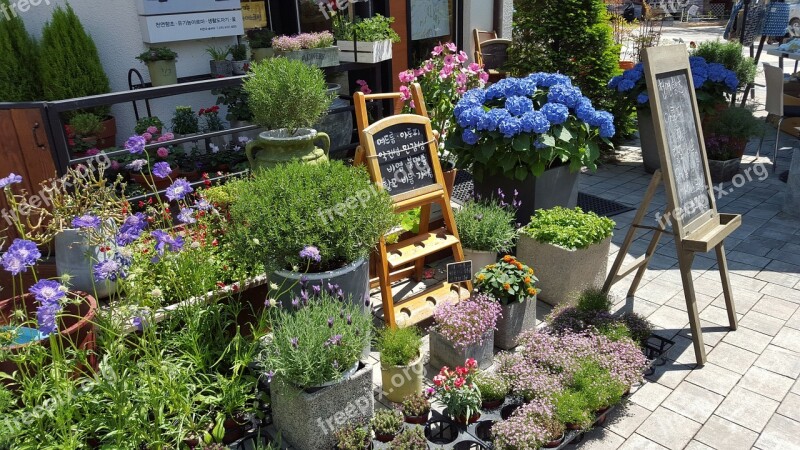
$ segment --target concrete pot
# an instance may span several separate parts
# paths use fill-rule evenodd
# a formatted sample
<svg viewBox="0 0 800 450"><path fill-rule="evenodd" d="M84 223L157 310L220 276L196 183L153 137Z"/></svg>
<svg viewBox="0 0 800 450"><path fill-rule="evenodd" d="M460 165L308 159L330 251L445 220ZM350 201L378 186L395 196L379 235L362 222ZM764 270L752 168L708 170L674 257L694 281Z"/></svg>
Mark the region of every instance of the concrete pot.
<svg viewBox="0 0 800 450"><path fill-rule="evenodd" d="M250 64L250 60L241 60L239 61L231 61L232 65L232 71L233 75L244 75L248 72Z"/></svg>
<svg viewBox="0 0 800 450"><path fill-rule="evenodd" d="M558 205L567 208L572 208L577 205L578 185L578 172L571 173L568 166L559 166L545 171L541 176L535 178L531 175L522 181L501 176L493 176L480 180L474 180L475 193L485 199L497 197L498 189L502 190L508 201L516 190L519 194L518 198L522 203L516 212L516 220L521 224L527 224L536 209L548 209Z"/></svg>
<svg viewBox="0 0 800 450"><path fill-rule="evenodd" d="M98 262L105 260L105 254L96 246L90 246L84 233L76 229L67 229L56 234L54 239L56 263L56 271L59 277L65 274L70 274L70 288L73 290L93 293L96 299L104 298L116 292L117 282L94 282L93 266Z"/></svg>
<svg viewBox="0 0 800 450"><path fill-rule="evenodd" d="M309 286L319 285L325 287L329 284L338 285L348 300L363 305L369 294L369 267L367 259L362 258L336 270L317 273L306 273L281 270L277 270L270 275L269 281L278 285L282 296L275 292L270 293L275 299L282 302L285 307L291 307L290 302L295 296L299 296L301 291L300 280L304 276Z"/></svg>
<svg viewBox="0 0 800 450"><path fill-rule="evenodd" d="M262 132L257 139L248 143L246 149L246 154L252 170L267 169L274 166L294 160L300 160L305 163L312 164L319 164L328 161L327 153L330 149L330 139L328 135L313 129L303 128L297 130L294 134L290 134L288 129L281 129ZM322 148L316 147L316 141L321 141Z"/></svg>
<svg viewBox="0 0 800 450"><path fill-rule="evenodd" d="M148 70L150 75L151 83L152 87L172 85L177 83L176 60L167 61L161 60L159 61L152 61L147 63Z"/></svg>
<svg viewBox="0 0 800 450"><path fill-rule="evenodd" d="M320 68L338 66L339 64L339 52L338 47L334 46L325 48L307 49L285 52L276 51L274 55L286 57L288 59L299 60L308 65Z"/></svg>
<svg viewBox="0 0 800 450"><path fill-rule="evenodd" d="M474 279L476 274L483 268L486 266L497 262L497 252L489 251L483 251L464 248L463 247L464 259L472 261L472 278Z"/></svg>
<svg viewBox="0 0 800 450"><path fill-rule="evenodd" d="M709 159L708 161L710 174L713 182L718 183L729 181L739 172L741 160L741 157L740 157L722 161Z"/></svg>
<svg viewBox="0 0 800 450"><path fill-rule="evenodd" d="M654 127L652 120L652 116L649 109L637 109L638 120L637 121L644 168L647 173L653 173L660 168L660 160L657 147Z"/></svg>
<svg viewBox="0 0 800 450"><path fill-rule="evenodd" d="M381 363L381 370L382 388L384 397L392 402L398 403L402 402L405 397L412 394L417 394L422 393L424 372L423 359L421 353L417 358L408 365L400 366L387 366Z"/></svg>
<svg viewBox="0 0 800 450"><path fill-rule="evenodd" d="M517 246L517 260L533 268L539 281L537 285L541 290L538 297L545 302L554 306L566 302L574 301L581 291L590 287L601 287L605 279L611 236L597 244L592 245L585 249L569 249L546 243L541 243L521 232Z"/></svg>
<svg viewBox="0 0 800 450"><path fill-rule="evenodd" d="M334 433L348 422L354 420L370 420L374 411L374 400L372 388L372 366L362 364L358 371L347 379L313 393L308 393L299 389L282 379L276 378L271 387L271 396L274 426L281 434L284 442L297 449L331 449L336 443Z"/></svg>
<svg viewBox="0 0 800 450"><path fill-rule="evenodd" d="M536 328L536 295L521 302L516 302L505 305L501 305L502 311L502 315L498 320L497 325L497 329L494 334L494 345L506 351L515 347L518 336L524 331Z"/></svg>
<svg viewBox="0 0 800 450"><path fill-rule="evenodd" d="M253 62L257 63L262 61L266 59L272 58L274 55L274 49L270 48L255 48L251 50L251 57Z"/></svg>
<svg viewBox="0 0 800 450"><path fill-rule="evenodd" d="M483 337L483 343L470 346L465 349L461 350L455 348L452 343L437 332L432 330L429 334L430 342L430 365L437 370L444 366L454 368L457 366L464 366L466 360L472 358L477 361L479 369L485 369L493 365L494 330L487 331Z"/></svg>
<svg viewBox="0 0 800 450"><path fill-rule="evenodd" d="M353 132L353 116L350 110L335 112L334 111L350 107L350 101L338 97L341 85L333 83L328 83L327 88L328 94L335 97L326 114L312 127L320 132L327 134L330 138L330 149L339 149L349 145L351 143Z"/></svg>
<svg viewBox="0 0 800 450"><path fill-rule="evenodd" d="M262 129L255 130L238 133L233 134L234 141L237 143L239 142L239 138L244 137L251 141L257 139L260 133L266 130ZM231 128L238 128L246 126L252 125L252 123L247 121L234 120L230 120Z"/></svg>
<svg viewBox="0 0 800 450"><path fill-rule="evenodd" d="M223 61L215 60L210 60L210 72L213 77L225 77L233 75L233 68L231 60L221 60Z"/></svg>

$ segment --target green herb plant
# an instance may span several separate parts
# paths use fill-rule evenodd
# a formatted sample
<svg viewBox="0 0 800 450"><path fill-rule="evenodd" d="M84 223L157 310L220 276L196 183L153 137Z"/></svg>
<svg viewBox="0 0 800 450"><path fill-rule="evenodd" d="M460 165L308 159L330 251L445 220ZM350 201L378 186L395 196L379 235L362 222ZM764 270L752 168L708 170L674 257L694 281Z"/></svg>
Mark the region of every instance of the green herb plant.
<svg viewBox="0 0 800 450"><path fill-rule="evenodd" d="M134 131L137 135L141 135L145 133L149 127L156 127L159 131L159 132L163 131L164 125L162 121L156 116L150 117L143 117L138 120L135 126Z"/></svg>
<svg viewBox="0 0 800 450"><path fill-rule="evenodd" d="M702 57L709 63L713 62L722 64L728 69L735 73L739 82L740 87L753 82L757 73L758 69L755 59L745 56L741 50L741 46L736 42L731 42L716 40L701 42L696 46L698 47L691 52L691 56L697 56Z"/></svg>
<svg viewBox="0 0 800 450"><path fill-rule="evenodd" d="M377 14L369 18L358 18L353 22L344 19L344 15L340 14L334 17L334 24L333 33L336 39L342 41L349 41L372 42L386 40L390 40L394 43L400 42L400 36L390 26L396 20L392 17L387 17Z"/></svg>
<svg viewBox="0 0 800 450"><path fill-rule="evenodd" d="M418 393L416 394L410 394L403 399L401 406L403 414L410 417L416 417L424 415L430 412L431 408L431 404L428 398L424 394Z"/></svg>
<svg viewBox="0 0 800 450"><path fill-rule="evenodd" d="M421 338L420 331L415 327L396 328L386 327L377 333L376 341L377 347L381 354L381 363L385 366L402 366L407 365L414 361L420 354Z"/></svg>
<svg viewBox="0 0 800 450"><path fill-rule="evenodd" d="M234 61L242 61L247 60L247 46L244 44L236 44L231 46L228 50L231 56Z"/></svg>
<svg viewBox="0 0 800 450"><path fill-rule="evenodd" d="M102 119L96 115L91 113L79 113L72 117L69 122L69 126L76 135L83 137L93 136L102 131L103 130Z"/></svg>
<svg viewBox="0 0 800 450"><path fill-rule="evenodd" d="M425 437L422 427L412 427L410 428L406 428L399 434L395 438L389 445L389 449L394 450L428 450L428 443Z"/></svg>
<svg viewBox="0 0 800 450"><path fill-rule="evenodd" d="M522 232L539 242L552 244L569 249L584 249L590 246L601 242L612 235L615 224L613 220L599 216L593 212L584 212L578 207L571 209L560 207L555 207L547 210L537 210L532 218L530 223L523 228Z"/></svg>
<svg viewBox="0 0 800 450"><path fill-rule="evenodd" d="M176 60L178 56L177 53L167 47L154 47L140 54L135 58L145 63L159 61L172 61Z"/></svg>
<svg viewBox="0 0 800 450"><path fill-rule="evenodd" d="M581 393L570 389L567 389L554 393L551 398L555 409L555 416L559 422L585 429L592 425L594 418L590 411L586 400Z"/></svg>
<svg viewBox="0 0 800 450"><path fill-rule="evenodd" d="M393 436L397 435L403 427L404 420L402 412L396 409L379 409L375 414L371 421L371 428L378 434Z"/></svg>
<svg viewBox="0 0 800 450"><path fill-rule="evenodd" d="M258 28L254 29L246 30L247 41L252 49L265 48L272 48L272 40L275 36L275 33L271 30L267 28Z"/></svg>
<svg viewBox="0 0 800 450"><path fill-rule="evenodd" d="M335 435L337 440L337 448L340 450L364 450L370 444L371 438L371 430L368 424L366 424L356 421L351 421L342 428L336 431Z"/></svg>
<svg viewBox="0 0 800 450"><path fill-rule="evenodd" d="M231 48L222 48L210 46L206 48L206 53L208 53L212 60L217 61L225 61L231 52Z"/></svg>
<svg viewBox="0 0 800 450"><path fill-rule="evenodd" d="M485 402L490 401L503 401L510 391L510 386L507 380L502 376L496 373L482 372L475 379L475 383L481 395L481 399Z"/></svg>
<svg viewBox="0 0 800 450"><path fill-rule="evenodd" d="M172 120L172 130L174 134L187 135L199 132L199 118L190 106L177 106Z"/></svg>
<svg viewBox="0 0 800 450"><path fill-rule="evenodd" d="M504 207L495 201L486 202L468 201L464 206L454 211L454 216L460 239L463 247L469 249L477 251L488 251L497 253L509 251L513 247L517 234L515 227L515 216L510 207Z"/></svg>

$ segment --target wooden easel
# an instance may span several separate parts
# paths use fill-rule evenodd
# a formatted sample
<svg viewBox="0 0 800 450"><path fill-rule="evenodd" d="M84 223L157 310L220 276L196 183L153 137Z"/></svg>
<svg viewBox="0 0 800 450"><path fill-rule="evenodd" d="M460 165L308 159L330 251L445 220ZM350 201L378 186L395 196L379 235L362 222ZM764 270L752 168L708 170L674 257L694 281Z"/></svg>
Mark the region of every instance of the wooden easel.
<svg viewBox="0 0 800 450"><path fill-rule="evenodd" d="M724 239L741 224L741 215L717 213L705 150L700 119L694 92L694 88L685 45L645 48L644 56L646 81L662 169L655 172L640 206L603 287L603 292L608 292L613 284L636 271L633 281L627 295L633 296L656 249L662 234L668 231L663 219L658 221L656 226L643 225L643 220L659 183L664 183L668 201L667 206L677 253L697 363L704 366L706 357L691 270L695 253L715 250L720 274L729 322L731 330L737 330L737 320L725 255ZM650 230L654 233L645 253L623 270L622 265L637 230Z"/></svg>
<svg viewBox="0 0 800 450"><path fill-rule="evenodd" d="M468 281L464 287L441 281L419 294L395 303L391 284L410 277L420 282L423 277L425 257L446 249L452 250L455 261L463 261L463 253L438 158L437 139L431 127L419 84L413 84L410 89L419 114L397 114L369 125L366 106L368 100L395 100L395 112L400 112L402 105L400 93L366 95L358 92L354 97L360 145L356 152L355 165L366 164L373 181L392 194L395 212L400 212L421 207L419 231L416 236L393 244L387 244L385 237L381 238L375 255L377 283L381 290L384 319L389 326L408 326L430 318L436 306L444 302L455 302L469 297L472 286ZM419 182L397 186L389 178L394 166L401 163L411 168L411 176L420 178ZM444 227L429 231L431 208L435 203L442 209Z"/></svg>

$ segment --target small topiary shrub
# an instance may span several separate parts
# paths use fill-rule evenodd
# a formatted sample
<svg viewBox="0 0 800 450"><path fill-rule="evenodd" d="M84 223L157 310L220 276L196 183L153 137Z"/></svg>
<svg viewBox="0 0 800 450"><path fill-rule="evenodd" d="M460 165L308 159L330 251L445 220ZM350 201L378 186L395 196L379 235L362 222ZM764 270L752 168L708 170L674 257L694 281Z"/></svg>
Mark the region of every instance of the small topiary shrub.
<svg viewBox="0 0 800 450"><path fill-rule="evenodd" d="M530 223L522 231L537 241L551 244L570 249L585 249L591 245L599 243L611 236L615 225L613 220L599 216L593 212L584 212L578 207L571 209L560 207L556 207L546 210L537 210Z"/></svg>
<svg viewBox="0 0 800 450"><path fill-rule="evenodd" d="M408 365L418 357L421 344L421 338L419 330L415 327L395 328L386 327L377 335L377 347L381 354L380 358L382 363L387 366L395 366Z"/></svg>
<svg viewBox="0 0 800 450"><path fill-rule="evenodd" d="M479 251L506 252L512 247L517 234L514 224L515 220L514 212L510 209L493 202L481 202L469 201L461 208L454 211L454 216L463 248Z"/></svg>
<svg viewBox="0 0 800 450"><path fill-rule="evenodd" d="M609 312L612 306L612 302L608 294L602 292L602 290L597 288L589 288L581 293L577 300L577 306L578 310L584 313L588 313Z"/></svg>
<svg viewBox="0 0 800 450"><path fill-rule="evenodd" d="M42 83L40 79L39 65L36 41L27 32L24 23L19 15L15 15L5 20L0 20L0 81L0 102L20 102L42 100ZM0 0L0 8L7 12L10 8L8 0ZM5 19L1 15L0 19Z"/></svg>

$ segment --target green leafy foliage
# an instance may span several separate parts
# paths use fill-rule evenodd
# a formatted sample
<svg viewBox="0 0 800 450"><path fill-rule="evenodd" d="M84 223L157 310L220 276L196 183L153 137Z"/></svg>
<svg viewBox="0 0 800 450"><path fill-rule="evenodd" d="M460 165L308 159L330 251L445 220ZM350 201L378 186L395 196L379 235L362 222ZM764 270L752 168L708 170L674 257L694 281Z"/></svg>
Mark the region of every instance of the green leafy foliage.
<svg viewBox="0 0 800 450"><path fill-rule="evenodd" d="M253 179L235 184L232 188L234 193L230 211L234 244L240 254L258 255L259 260L275 269L306 268L307 261L300 259L299 252L306 246L315 245L321 253L321 262L312 266L312 271L331 270L368 256L382 235L394 225L396 220L390 196L383 190L375 189L365 168L346 166L342 162L334 161L326 164L312 165L294 162L256 173Z"/></svg>
<svg viewBox="0 0 800 450"><path fill-rule="evenodd" d="M503 400L510 393L510 387L508 381L502 376L496 373L486 372L482 372L475 378L475 382L481 395L481 398L484 402L489 401L496 401Z"/></svg>
<svg viewBox="0 0 800 450"><path fill-rule="evenodd" d="M560 423L577 425L582 428L587 428L591 425L594 418L589 410L586 399L578 392L568 389L556 393L551 397L555 408L555 416Z"/></svg>
<svg viewBox="0 0 800 450"><path fill-rule="evenodd" d="M162 61L172 61L177 59L177 53L166 47L154 47L140 54L135 58L145 63L149 62Z"/></svg>
<svg viewBox="0 0 800 450"><path fill-rule="evenodd" d="M615 117L616 136L620 137L633 131L630 112L623 112L628 107L606 88L609 79L620 72L619 66L620 46L614 43L612 26L608 16L606 4L603 0L516 0L514 4L513 45L509 48L507 68L515 75L523 76L532 72L557 72L569 75L587 97L591 99L595 108L610 111Z"/></svg>
<svg viewBox="0 0 800 450"><path fill-rule="evenodd" d="M42 100L42 82L40 78L39 59L37 44L33 37L27 33L24 22L18 14L7 19L0 21L0 68L0 102L19 102ZM0 0L0 7L9 8L9 0Z"/></svg>
<svg viewBox="0 0 800 450"><path fill-rule="evenodd" d="M593 212L584 212L578 207L571 209L560 207L555 207L547 210L537 210L528 225L523 228L523 232L539 242L548 243L570 249L582 249L601 242L612 235L615 224L614 220L599 216Z"/></svg>
<svg viewBox="0 0 800 450"><path fill-rule="evenodd" d="M410 427L404 429L389 445L390 450L428 450L428 443L424 435L423 428L421 427Z"/></svg>
<svg viewBox="0 0 800 450"><path fill-rule="evenodd" d="M716 40L714 41L707 41L699 43L697 47L691 54L695 56L703 57L709 63L715 62L721 64L736 74L740 87L753 82L757 71L757 66L756 62L753 58L744 56L740 43L736 41L726 41Z"/></svg>
<svg viewBox="0 0 800 450"><path fill-rule="evenodd" d="M253 115L248 103L248 94L241 86L233 86L212 91L212 95L218 95L216 102L217 105L226 105L228 112L226 118L229 121L237 120L238 121L252 121Z"/></svg>
<svg viewBox="0 0 800 450"><path fill-rule="evenodd" d="M146 132L148 128L152 126L158 128L159 131L163 131L164 125L162 121L156 116L150 117L144 117L138 120L135 126L134 131L138 136Z"/></svg>
<svg viewBox="0 0 800 450"><path fill-rule="evenodd" d="M386 366L397 366L408 365L418 357L420 352L421 340L421 336L419 330L415 327L396 328L386 327L378 333L376 342L378 350L381 354L381 363Z"/></svg>
<svg viewBox="0 0 800 450"><path fill-rule="evenodd" d="M215 61L226 61L227 57L231 52L231 48L223 48L211 46L206 48L206 53Z"/></svg>
<svg viewBox="0 0 800 450"><path fill-rule="evenodd" d="M236 44L229 47L229 52L231 56L234 61L243 61L247 59L247 46L244 44Z"/></svg>
<svg viewBox="0 0 800 450"><path fill-rule="evenodd" d="M518 261L515 257L506 254L502 259L481 269L475 276L477 291L487 294L493 299L505 305L518 302L523 302L534 298L538 291L535 285L538 281L534 274L534 270Z"/></svg>
<svg viewBox="0 0 800 450"><path fill-rule="evenodd" d="M483 202L469 201L462 207L453 211L462 247L479 251L507 252L513 245L517 235L514 212L508 207L502 207L496 202Z"/></svg>
<svg viewBox="0 0 800 450"><path fill-rule="evenodd" d="M359 422L350 422L340 429L336 431L335 435L337 440L337 448L340 450L363 450L367 448L371 441L371 430L368 424L364 424Z"/></svg>
<svg viewBox="0 0 800 450"><path fill-rule="evenodd" d="M172 132L178 134L185 135L199 132L199 119L190 106L177 106L172 120Z"/></svg>
<svg viewBox="0 0 800 450"><path fill-rule="evenodd" d="M588 313L609 312L612 305L612 302L608 294L603 293L601 289L593 288L582 291L577 300L577 306L578 310L584 313Z"/></svg>
<svg viewBox="0 0 800 450"><path fill-rule="evenodd" d="M371 426L375 433L389 435L395 435L399 433L403 426L404 420L402 412L396 409L381 409L376 412L371 422Z"/></svg>
<svg viewBox="0 0 800 450"><path fill-rule="evenodd" d="M251 29L246 31L247 39L251 49L266 48L272 48L272 40L275 36L275 34L272 30L265 28L257 28L255 29Z"/></svg>
<svg viewBox="0 0 800 450"><path fill-rule="evenodd" d="M65 8L58 6L54 9L51 20L43 27L41 45L41 62L40 69L44 100L58 100L110 93L109 82L101 63L94 41L86 31L71 6L67 4ZM98 116L104 116L105 112L95 112Z"/></svg>
<svg viewBox="0 0 800 450"><path fill-rule="evenodd" d="M357 18L354 23L344 20L334 20L334 35L337 40L370 42L386 40L390 40L394 43L400 42L400 37L390 26L396 20L392 17L385 17L377 13L373 17L367 18ZM344 19L344 15L340 14L336 19Z"/></svg>
<svg viewBox="0 0 800 450"><path fill-rule="evenodd" d="M302 127L310 127L326 113L333 99L327 91L327 86L323 72L318 68L309 66L298 60L292 60L280 58L269 58L259 63L251 65L250 77L244 81L244 88L249 96L249 106L253 113L255 122L268 129L277 129L286 128L292 131Z"/></svg>
<svg viewBox="0 0 800 450"><path fill-rule="evenodd" d="M409 395L403 399L402 405L402 411L406 416L413 417L417 417L426 414L430 412L431 406L429 399L424 394L418 393Z"/></svg>
<svg viewBox="0 0 800 450"><path fill-rule="evenodd" d="M69 122L69 125L73 132L78 135L83 137L95 135L103 130L103 127L101 118L94 114L90 113L79 113L72 117Z"/></svg>
<svg viewBox="0 0 800 450"><path fill-rule="evenodd" d="M589 411L593 412L610 406L620 401L627 387L610 375L609 370L600 366L597 362L587 360L581 362L580 366L575 373L571 382L569 388L580 393L585 401Z"/></svg>

